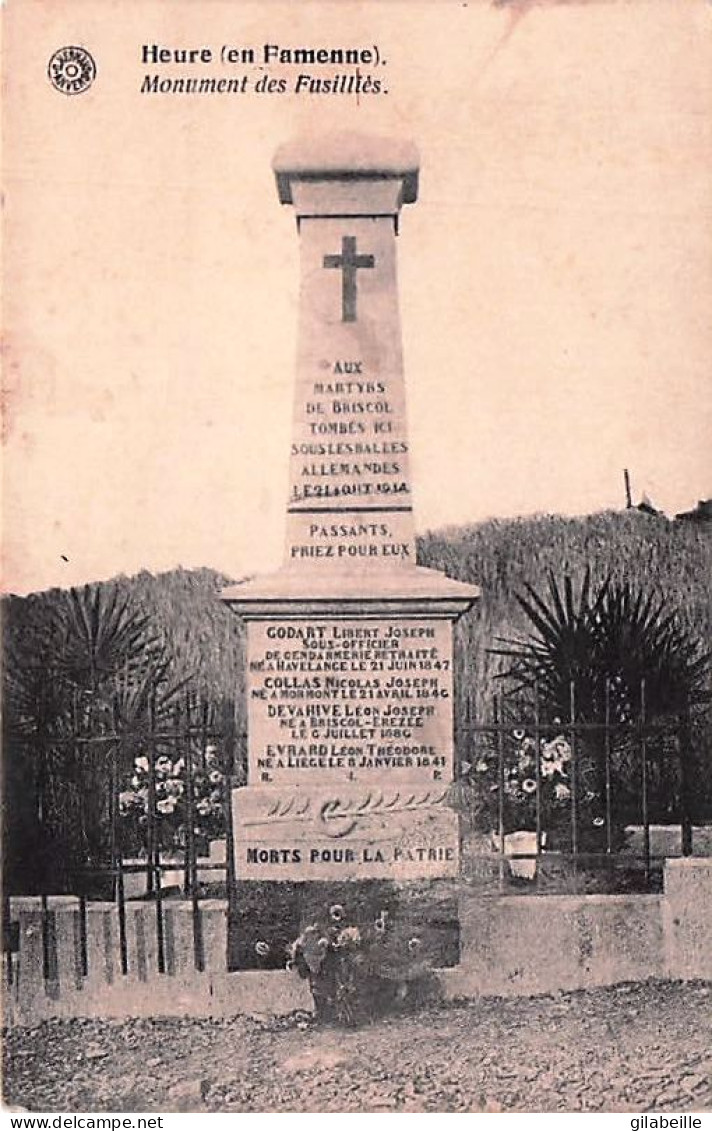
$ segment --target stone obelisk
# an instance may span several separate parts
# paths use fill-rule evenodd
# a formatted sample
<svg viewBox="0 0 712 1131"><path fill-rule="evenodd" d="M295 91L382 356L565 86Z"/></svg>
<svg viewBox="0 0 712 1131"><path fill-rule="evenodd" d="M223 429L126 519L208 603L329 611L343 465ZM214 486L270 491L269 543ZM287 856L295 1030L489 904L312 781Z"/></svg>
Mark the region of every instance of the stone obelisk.
<svg viewBox="0 0 712 1131"><path fill-rule="evenodd" d="M479 590L416 565L396 264L396 238L401 207L418 199L418 157L413 147L389 139L329 137L286 145L273 162L280 202L295 209L301 254L300 317L285 561L279 573L224 590L223 598L247 623L249 785L234 792L235 869L238 879L332 880L456 875L459 864L458 818L447 802L453 775L452 624L477 598Z"/></svg>

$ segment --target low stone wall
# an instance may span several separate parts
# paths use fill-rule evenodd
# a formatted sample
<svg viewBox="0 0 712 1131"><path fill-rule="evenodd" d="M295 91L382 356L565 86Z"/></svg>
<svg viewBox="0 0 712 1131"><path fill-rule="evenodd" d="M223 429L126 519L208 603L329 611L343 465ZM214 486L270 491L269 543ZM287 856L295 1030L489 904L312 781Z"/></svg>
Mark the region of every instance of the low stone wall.
<svg viewBox="0 0 712 1131"><path fill-rule="evenodd" d="M666 860L664 876L664 895L513 896L489 899L463 891L460 901L460 965L440 975L448 997L470 997L485 994L512 996L644 980L653 977L680 979L712 979L712 948L708 945L712 926L712 858L689 857Z"/></svg>
<svg viewBox="0 0 712 1131"><path fill-rule="evenodd" d="M144 901L126 903L127 974L121 972L117 907L112 903L88 903L84 956L78 899L68 896L50 897L44 925L40 897L11 899L11 918L18 926L19 950L12 967L12 983L5 985L5 1021L24 1025L52 1016L221 1016L239 1014L282 1015L312 1006L307 984L288 971L226 972L227 902L208 899L199 905L204 971L194 968L192 904L169 899L163 903L164 973L158 971L155 905ZM666 861L663 895L597 895L481 897L463 889L460 902L461 964L439 973L445 996L522 995L664 977L676 979L712 979L712 948L708 945L712 923L712 859L695 857Z"/></svg>
<svg viewBox="0 0 712 1131"><path fill-rule="evenodd" d="M12 898L10 918L18 924L19 952L13 965L12 985L5 985L5 1021L27 1025L47 1017L96 1016L114 1017L163 1015L221 1016L239 1013L279 1015L312 1007L307 985L285 971L258 971L235 974L226 971L227 927L227 900L201 901L199 927L202 943L203 971L195 970L192 903L167 899L163 904L164 973L159 972L155 903L126 901L127 974L121 968L118 909L115 903L95 902L87 904L86 931L86 976L81 934L79 900L70 896L48 897L48 915L44 926L40 897Z"/></svg>
<svg viewBox="0 0 712 1131"><path fill-rule="evenodd" d="M663 910L666 973L673 978L688 980L695 979L712 980L712 858L688 857L666 861L665 876L665 895Z"/></svg>
<svg viewBox="0 0 712 1131"><path fill-rule="evenodd" d="M608 896L602 895L483 898L462 894L460 909L461 965L442 974L447 996L510 995L541 993L664 976L666 971L661 907L665 897L654 895Z"/></svg>

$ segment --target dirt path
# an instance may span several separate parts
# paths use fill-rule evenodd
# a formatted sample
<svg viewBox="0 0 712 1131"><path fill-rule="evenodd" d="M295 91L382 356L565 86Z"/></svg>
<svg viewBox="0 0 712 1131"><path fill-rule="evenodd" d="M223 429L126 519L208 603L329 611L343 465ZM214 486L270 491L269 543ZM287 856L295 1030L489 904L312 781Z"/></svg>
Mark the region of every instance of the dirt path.
<svg viewBox="0 0 712 1131"><path fill-rule="evenodd" d="M243 1018L216 1020L57 1021L5 1034L5 1101L31 1110L100 1111L436 1111L698 1111L712 1108L711 1036L712 992L706 984L651 983L517 1000L489 999L435 1008L379 1022L358 1030L316 1029L302 1017L269 1023Z"/></svg>

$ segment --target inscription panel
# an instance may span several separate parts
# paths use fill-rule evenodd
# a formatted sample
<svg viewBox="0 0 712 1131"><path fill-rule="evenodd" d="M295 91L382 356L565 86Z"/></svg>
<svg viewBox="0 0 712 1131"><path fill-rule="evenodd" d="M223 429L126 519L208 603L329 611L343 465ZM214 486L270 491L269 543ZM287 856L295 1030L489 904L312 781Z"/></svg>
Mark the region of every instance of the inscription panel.
<svg viewBox="0 0 712 1131"><path fill-rule="evenodd" d="M397 411L395 395L387 378L369 379L366 374L355 378L324 379L323 371L317 380L301 385L306 400L298 407L295 420L297 436L291 448L292 483L289 504L295 510L301 505L332 504L337 508L348 508L349 504L369 505L375 508L393 503L410 506L410 491L407 462L408 448L402 409ZM332 368L340 368L342 363L336 362Z"/></svg>
<svg viewBox="0 0 712 1131"><path fill-rule="evenodd" d="M300 228L301 261L300 332L290 465L287 540L287 564L297 567L360 569L363 565L397 567L415 566L415 545L402 357L396 287L395 240L391 216L304 219Z"/></svg>
<svg viewBox="0 0 712 1131"><path fill-rule="evenodd" d="M333 788L279 790L276 786L233 790L236 874L239 879L285 880L398 879L457 876L459 863L458 815L447 806L447 787L370 790L338 785Z"/></svg>
<svg viewBox="0 0 712 1131"><path fill-rule="evenodd" d="M451 624L440 620L360 619L254 623L249 626L248 678L250 782L308 784L331 780L386 784L407 780L414 783L447 783L453 779Z"/></svg>
<svg viewBox="0 0 712 1131"><path fill-rule="evenodd" d="M294 565L315 564L351 568L364 564L415 565L407 434L402 394L402 375L375 376L363 358L350 361L320 359L313 365L311 378L299 382L294 424L295 437L291 447L288 546L288 562Z"/></svg>
<svg viewBox="0 0 712 1131"><path fill-rule="evenodd" d="M415 546L412 536L412 516L410 510L366 513L357 509L334 510L320 514L295 511L289 514L289 566L297 566L306 564L333 569L355 571L376 566L416 566Z"/></svg>

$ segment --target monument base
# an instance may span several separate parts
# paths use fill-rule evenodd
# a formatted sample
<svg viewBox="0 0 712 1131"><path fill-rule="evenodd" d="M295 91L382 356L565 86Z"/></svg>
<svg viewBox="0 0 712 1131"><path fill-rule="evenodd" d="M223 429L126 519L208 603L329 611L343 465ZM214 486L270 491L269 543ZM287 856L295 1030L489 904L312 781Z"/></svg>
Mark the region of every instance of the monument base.
<svg viewBox="0 0 712 1131"><path fill-rule="evenodd" d="M447 802L454 775L452 652L452 621L474 601L478 590L430 570L415 568L369 571L367 575L290 569L225 590L222 598L248 622L249 786L234 791L235 872L238 879L277 880L403 879L457 876L459 856L458 818Z"/></svg>

